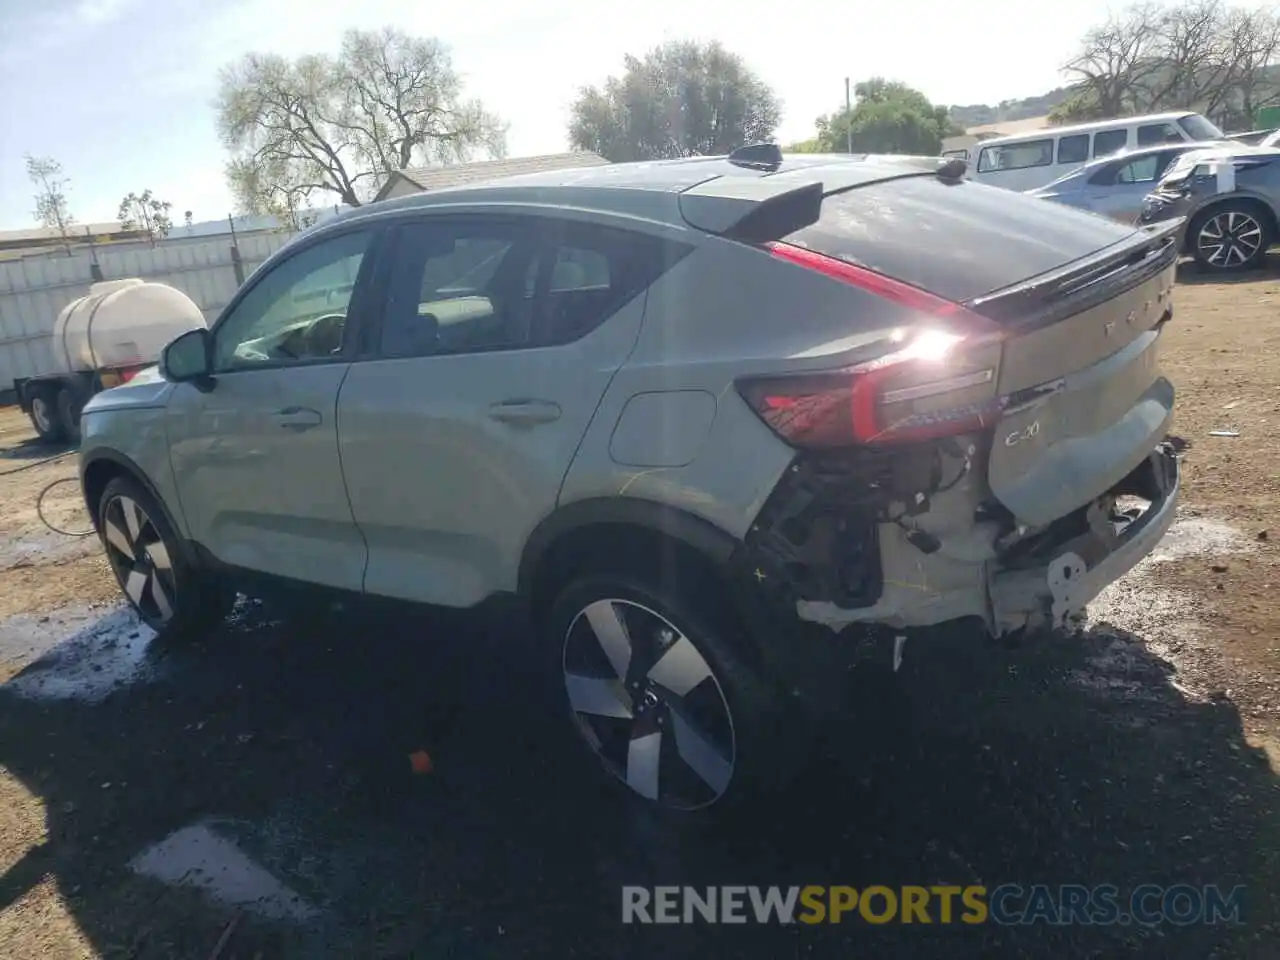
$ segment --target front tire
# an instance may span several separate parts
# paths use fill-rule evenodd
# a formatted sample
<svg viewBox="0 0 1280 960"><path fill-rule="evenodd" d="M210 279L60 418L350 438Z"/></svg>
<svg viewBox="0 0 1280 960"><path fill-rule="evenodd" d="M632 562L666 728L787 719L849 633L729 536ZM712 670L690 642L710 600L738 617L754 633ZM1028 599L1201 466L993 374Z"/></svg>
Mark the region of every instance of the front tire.
<svg viewBox="0 0 1280 960"><path fill-rule="evenodd" d="M637 797L662 810L686 813L724 804L745 794L767 766L770 751L762 723L771 699L738 651L740 634L715 590L695 590L689 577L680 588L669 580L658 587L641 575L619 572L581 575L562 589L543 624L561 705L583 742L607 771Z"/></svg>
<svg viewBox="0 0 1280 960"><path fill-rule="evenodd" d="M1246 270L1260 265L1274 239L1270 221L1257 204L1246 201L1228 201L1211 208L1198 216L1189 231L1191 251L1200 269L1205 272L1224 273Z"/></svg>
<svg viewBox="0 0 1280 960"><path fill-rule="evenodd" d="M124 475L109 481L100 499L97 526L107 559L125 597L141 619L164 640L198 640L223 618L230 608L232 595L194 566L160 505L138 481Z"/></svg>

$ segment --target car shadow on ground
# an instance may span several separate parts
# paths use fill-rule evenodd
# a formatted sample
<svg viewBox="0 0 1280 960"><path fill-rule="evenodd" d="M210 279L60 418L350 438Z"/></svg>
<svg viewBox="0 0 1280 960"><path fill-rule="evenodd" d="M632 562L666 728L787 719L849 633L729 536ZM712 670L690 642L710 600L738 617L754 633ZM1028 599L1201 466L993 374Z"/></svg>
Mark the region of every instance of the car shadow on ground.
<svg viewBox="0 0 1280 960"><path fill-rule="evenodd" d="M0 462L7 461L38 461L60 456L73 452L76 448L71 445L50 443L33 437L24 439L16 443L0 447ZM0 465L0 473L4 472L4 467Z"/></svg>
<svg viewBox="0 0 1280 960"><path fill-rule="evenodd" d="M912 655L905 691L825 722L794 747L814 759L778 796L741 808L712 825L663 825L631 806L619 788L588 765L537 688L528 634L516 621L363 611L275 623L250 607L200 651L152 651L148 678L94 703L30 699L0 687L0 762L44 803L48 837L0 877L0 910L50 873L86 937L105 957L206 957L234 914L193 891L132 875L130 859L180 828L216 817L241 848L318 910L305 924L240 918L221 960L232 957L647 956L1109 957L1137 951L1163 957L1274 957L1276 940L1280 791L1266 759L1245 742L1236 710L1227 700L1193 701L1168 682L1171 667L1135 640L1103 628L1073 639L1000 648L961 631ZM856 918L817 927L622 926L622 885L1005 884L1141 884L1246 885L1244 922L1237 926L872 925ZM407 756L427 750L434 772L414 777Z"/></svg>
<svg viewBox="0 0 1280 960"><path fill-rule="evenodd" d="M1203 269L1192 258L1184 258L1178 264L1176 274L1177 284L1192 285L1207 284L1220 285L1275 281L1280 275L1280 247L1270 251L1258 267L1236 272L1225 273L1215 272Z"/></svg>

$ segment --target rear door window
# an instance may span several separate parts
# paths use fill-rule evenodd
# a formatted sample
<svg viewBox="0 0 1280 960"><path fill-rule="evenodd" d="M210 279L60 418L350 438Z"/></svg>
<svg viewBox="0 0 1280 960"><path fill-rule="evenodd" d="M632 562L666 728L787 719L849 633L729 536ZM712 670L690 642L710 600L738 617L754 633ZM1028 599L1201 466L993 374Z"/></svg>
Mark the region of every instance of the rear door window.
<svg viewBox="0 0 1280 960"><path fill-rule="evenodd" d="M1057 158L1057 163L1081 163L1089 159L1090 138L1088 134L1077 134L1079 135L1064 136L1058 141Z"/></svg>
<svg viewBox="0 0 1280 960"><path fill-rule="evenodd" d="M1139 147L1146 146L1151 146L1167 142L1180 142L1185 139L1180 129L1172 123L1160 123L1138 126L1137 131L1137 143Z"/></svg>
<svg viewBox="0 0 1280 960"><path fill-rule="evenodd" d="M1127 143L1128 135L1127 130L1123 129L1100 131L1094 135L1093 154L1095 158L1108 156L1125 147Z"/></svg>
<svg viewBox="0 0 1280 960"><path fill-rule="evenodd" d="M1045 139L985 148L980 153L977 172L989 172L1052 165L1054 153L1054 139Z"/></svg>
<svg viewBox="0 0 1280 960"><path fill-rule="evenodd" d="M879 181L826 197L818 222L788 236L786 241L877 271L955 301L967 300L1027 279L1086 256L1133 234L1133 227L1031 196L969 181L950 184L930 175Z"/></svg>
<svg viewBox="0 0 1280 960"><path fill-rule="evenodd" d="M1129 162L1120 167L1117 173L1116 182L1120 184L1128 184L1148 182L1154 182L1158 173L1160 165L1160 155L1150 155Z"/></svg>

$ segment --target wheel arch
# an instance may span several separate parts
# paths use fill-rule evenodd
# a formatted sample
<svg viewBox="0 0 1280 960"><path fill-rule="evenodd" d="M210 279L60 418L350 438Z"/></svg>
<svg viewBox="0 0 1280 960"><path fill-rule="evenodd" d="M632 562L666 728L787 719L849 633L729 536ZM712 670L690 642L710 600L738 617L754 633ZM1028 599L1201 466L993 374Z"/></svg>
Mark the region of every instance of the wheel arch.
<svg viewBox="0 0 1280 960"><path fill-rule="evenodd" d="M548 584L558 580L556 575L565 572L561 560L584 548L595 552L604 547L625 555L627 548L641 542L675 544L686 557L692 555L712 569L723 571L741 542L711 522L679 508L644 499L611 497L586 499L560 507L541 521L527 540L519 565L518 588L521 595L536 610L547 601Z"/></svg>
<svg viewBox="0 0 1280 960"><path fill-rule="evenodd" d="M1245 203L1257 208L1266 219L1265 225L1270 231L1270 237L1273 243L1280 238L1280 217L1269 201L1262 196L1253 192L1239 190L1232 193L1215 196L1192 214L1184 239L1184 253L1195 254L1195 234L1205 218L1212 215L1214 211L1228 203Z"/></svg>
<svg viewBox="0 0 1280 960"><path fill-rule="evenodd" d="M171 529L177 533L182 530L155 485L141 468L127 455L111 449L99 449L88 454L81 466L81 485L86 505L95 528L99 526L98 507L107 485L117 477L126 476L140 484L164 514Z"/></svg>

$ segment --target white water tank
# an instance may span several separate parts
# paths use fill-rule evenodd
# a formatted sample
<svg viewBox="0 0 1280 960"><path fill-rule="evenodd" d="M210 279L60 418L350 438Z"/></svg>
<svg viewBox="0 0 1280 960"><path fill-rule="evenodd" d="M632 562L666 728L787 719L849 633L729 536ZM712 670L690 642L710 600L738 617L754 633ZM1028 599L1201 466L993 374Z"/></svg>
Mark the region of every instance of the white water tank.
<svg viewBox="0 0 1280 960"><path fill-rule="evenodd" d="M207 326L204 316L196 304L182 292L164 284L132 278L99 282L92 285L87 295L72 302L59 314L53 332L52 354L57 373L123 368L156 363L163 347L174 338L191 329Z"/></svg>

